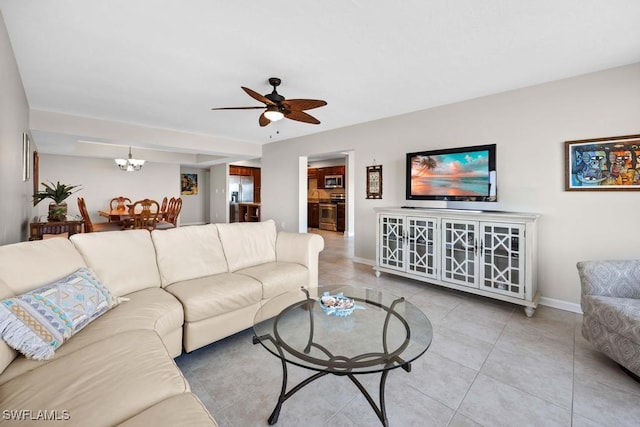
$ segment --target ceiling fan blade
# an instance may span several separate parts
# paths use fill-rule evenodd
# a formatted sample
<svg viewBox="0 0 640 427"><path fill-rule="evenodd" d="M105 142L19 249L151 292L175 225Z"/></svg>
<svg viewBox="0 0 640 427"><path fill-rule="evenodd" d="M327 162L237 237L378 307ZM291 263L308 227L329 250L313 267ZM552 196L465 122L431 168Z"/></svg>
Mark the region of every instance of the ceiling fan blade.
<svg viewBox="0 0 640 427"><path fill-rule="evenodd" d="M314 124L320 124L320 121L308 114L301 111L292 111L284 115L286 118L297 121Z"/></svg>
<svg viewBox="0 0 640 427"><path fill-rule="evenodd" d="M259 119L259 123L261 127L267 126L267 125L271 123L271 121L265 116L264 112L260 115Z"/></svg>
<svg viewBox="0 0 640 427"><path fill-rule="evenodd" d="M282 104L288 109L294 111L299 111L308 110L320 107L327 105L327 102L323 100L303 99L290 99L282 101Z"/></svg>
<svg viewBox="0 0 640 427"><path fill-rule="evenodd" d="M252 107L223 107L211 108L211 110L235 110L254 109L263 109L266 107L262 106L254 106Z"/></svg>
<svg viewBox="0 0 640 427"><path fill-rule="evenodd" d="M240 87L250 96L255 99L267 105L276 105L276 104L264 96L246 87Z"/></svg>

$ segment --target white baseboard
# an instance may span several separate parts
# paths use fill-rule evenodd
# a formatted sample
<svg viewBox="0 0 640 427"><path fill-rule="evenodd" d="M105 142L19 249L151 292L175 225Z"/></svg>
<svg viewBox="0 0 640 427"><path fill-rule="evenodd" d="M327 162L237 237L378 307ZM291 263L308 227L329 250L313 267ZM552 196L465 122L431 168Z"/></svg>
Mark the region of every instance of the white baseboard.
<svg viewBox="0 0 640 427"><path fill-rule="evenodd" d="M582 314L582 312L580 304L573 303L561 300L545 297L540 297L539 304L542 305L567 311L575 313Z"/></svg>
<svg viewBox="0 0 640 427"><path fill-rule="evenodd" d="M541 296L538 304L558 309L575 313L582 314L582 312L580 304L573 303L562 300L555 299ZM352 259L354 262L372 266L375 266L375 261L369 259L357 257L353 257Z"/></svg>
<svg viewBox="0 0 640 427"><path fill-rule="evenodd" d="M352 260L357 263L373 266L375 265L375 262L373 260L357 257L353 257Z"/></svg>

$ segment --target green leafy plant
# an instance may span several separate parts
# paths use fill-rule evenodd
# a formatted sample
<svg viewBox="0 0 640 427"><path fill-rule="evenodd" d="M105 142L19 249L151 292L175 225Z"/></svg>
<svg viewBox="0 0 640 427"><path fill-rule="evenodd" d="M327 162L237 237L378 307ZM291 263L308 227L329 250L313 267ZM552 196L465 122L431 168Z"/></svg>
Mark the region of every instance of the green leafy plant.
<svg viewBox="0 0 640 427"><path fill-rule="evenodd" d="M34 204L37 204L43 200L50 199L57 204L61 204L72 194L80 190L81 190L80 185L70 185L62 184L58 181L56 185L50 181L49 184L42 182L43 187L44 186L45 190L39 191L33 196L34 200Z"/></svg>

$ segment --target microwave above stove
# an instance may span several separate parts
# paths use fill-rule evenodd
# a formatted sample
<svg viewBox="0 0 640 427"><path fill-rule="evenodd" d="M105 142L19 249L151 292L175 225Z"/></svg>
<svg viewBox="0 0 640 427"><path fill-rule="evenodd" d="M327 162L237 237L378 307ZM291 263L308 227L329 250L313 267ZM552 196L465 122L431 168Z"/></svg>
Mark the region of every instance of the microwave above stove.
<svg viewBox="0 0 640 427"><path fill-rule="evenodd" d="M343 175L325 175L324 180L324 187L328 189L331 188L344 188L343 179Z"/></svg>

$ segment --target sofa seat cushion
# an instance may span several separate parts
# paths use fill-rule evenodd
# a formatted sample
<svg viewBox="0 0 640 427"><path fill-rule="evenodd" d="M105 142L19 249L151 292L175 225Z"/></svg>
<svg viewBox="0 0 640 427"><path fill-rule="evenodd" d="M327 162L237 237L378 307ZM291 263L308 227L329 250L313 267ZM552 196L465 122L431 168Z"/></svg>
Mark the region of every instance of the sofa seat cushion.
<svg viewBox="0 0 640 427"><path fill-rule="evenodd" d="M298 289L309 282L309 270L300 264L288 262L272 262L239 270L235 273L251 277L262 283L262 299L268 299L286 292Z"/></svg>
<svg viewBox="0 0 640 427"><path fill-rule="evenodd" d="M168 286L164 289L173 295L182 303L186 322L195 322L249 306L260 301L262 297L262 284L249 276L230 273L219 274L180 282Z"/></svg>
<svg viewBox="0 0 640 427"><path fill-rule="evenodd" d="M170 294L159 288L149 288L126 295L129 300L122 302L83 329L81 333L75 335L55 352L54 360L114 335L124 332L138 329L155 331L162 338L183 325L183 309L179 301ZM12 378L39 367L45 362L30 360L23 357L17 357L0 376L0 384L8 381Z"/></svg>
<svg viewBox="0 0 640 427"><path fill-rule="evenodd" d="M640 299L622 298L607 297L591 295L584 295L585 303L585 315L597 320L601 324L608 330L628 339L640 345Z"/></svg>
<svg viewBox="0 0 640 427"><path fill-rule="evenodd" d="M182 393L160 402L121 424L120 427L148 427L152 426L191 427L206 427L217 426L217 424L198 398L192 393Z"/></svg>
<svg viewBox="0 0 640 427"><path fill-rule="evenodd" d="M34 413L44 409L68 412L69 420L61 422L65 425L92 426L110 426L123 422L144 410L174 395L188 391L188 384L168 353L157 334L152 331L139 330L121 333L107 338L68 355L56 359L30 372L26 373L0 385L0 408L11 411L30 410Z"/></svg>

